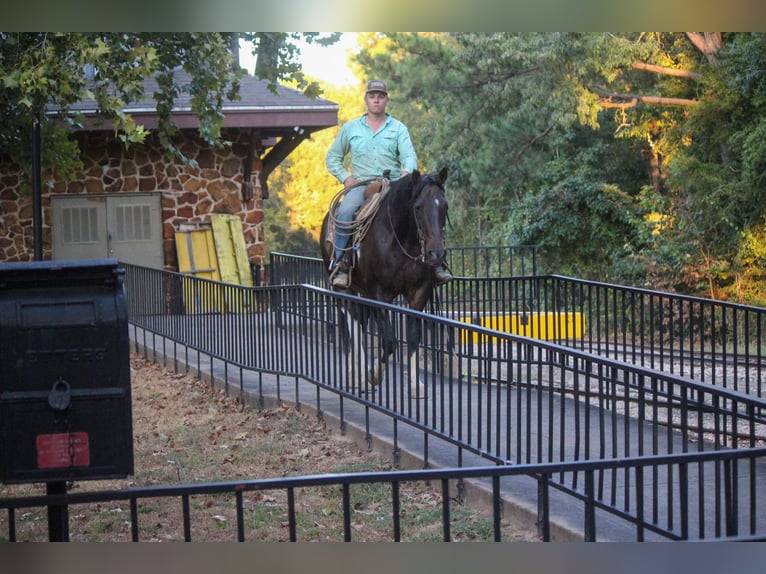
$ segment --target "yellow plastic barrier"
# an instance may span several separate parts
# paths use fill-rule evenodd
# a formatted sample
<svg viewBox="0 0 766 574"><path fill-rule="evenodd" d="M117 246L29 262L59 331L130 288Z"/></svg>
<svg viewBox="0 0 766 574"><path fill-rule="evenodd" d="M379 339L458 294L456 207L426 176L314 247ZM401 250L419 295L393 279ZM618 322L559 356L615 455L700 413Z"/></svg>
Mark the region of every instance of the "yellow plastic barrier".
<svg viewBox="0 0 766 574"><path fill-rule="evenodd" d="M580 312L531 312L531 313L496 315L460 318L461 322L499 331L542 340L561 340L582 338L585 328L585 316ZM465 330L462 334L461 340L464 345L469 342L478 343L481 334ZM483 335L481 342L487 342L496 338Z"/></svg>

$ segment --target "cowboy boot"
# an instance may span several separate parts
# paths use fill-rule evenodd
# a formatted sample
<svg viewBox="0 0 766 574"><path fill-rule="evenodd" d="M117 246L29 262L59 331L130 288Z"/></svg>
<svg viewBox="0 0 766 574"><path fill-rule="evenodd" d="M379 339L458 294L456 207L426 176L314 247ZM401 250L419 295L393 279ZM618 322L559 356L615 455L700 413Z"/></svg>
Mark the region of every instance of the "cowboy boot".
<svg viewBox="0 0 766 574"><path fill-rule="evenodd" d="M436 283L437 287L447 283L453 279L453 276L447 268L445 264L443 264L435 268L434 273Z"/></svg>
<svg viewBox="0 0 766 574"><path fill-rule="evenodd" d="M350 283L350 266L347 257L343 255L337 263L331 275L331 286L335 288L340 288L344 289L349 287Z"/></svg>

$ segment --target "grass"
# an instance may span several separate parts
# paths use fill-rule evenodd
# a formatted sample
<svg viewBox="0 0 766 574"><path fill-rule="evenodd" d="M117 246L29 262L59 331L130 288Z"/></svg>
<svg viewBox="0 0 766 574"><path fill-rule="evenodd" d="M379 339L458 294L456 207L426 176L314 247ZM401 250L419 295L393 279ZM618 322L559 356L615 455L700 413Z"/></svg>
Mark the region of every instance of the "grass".
<svg viewBox="0 0 766 574"><path fill-rule="evenodd" d="M337 474L395 470L390 461L374 453L362 451L357 445L327 429L321 422L290 407L262 410L243 405L191 377L171 373L134 356L132 379L135 474L122 480L81 482L71 485L70 491L111 490L132 487L197 483L318 474ZM342 487L336 485L295 489L297 539L301 541L343 541ZM363 484L350 486L352 541L393 541L392 497L390 484ZM442 541L441 493L425 483L400 483L402 541ZM131 533L129 503L70 505L70 540L97 542L130 541ZM243 496L245 538L249 541L289 541L289 527L286 491L247 491ZM191 531L192 541L236 541L236 497L232 494L190 497ZM184 540L181 498L151 498L138 501L138 528L140 541L171 541ZM452 500L450 523L453 541L493 540L492 519ZM47 510L43 508L16 511L16 535L18 541L46 541L48 535ZM0 498L44 493L44 484L0 485ZM536 534L519 530L503 520L503 540L537 540ZM7 512L0 512L0 541L8 540Z"/></svg>

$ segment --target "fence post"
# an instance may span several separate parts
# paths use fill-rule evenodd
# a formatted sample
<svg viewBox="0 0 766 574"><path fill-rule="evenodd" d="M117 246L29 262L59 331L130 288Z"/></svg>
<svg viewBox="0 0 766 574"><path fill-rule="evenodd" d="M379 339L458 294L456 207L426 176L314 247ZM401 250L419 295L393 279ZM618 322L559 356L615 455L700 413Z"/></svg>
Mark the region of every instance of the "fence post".
<svg viewBox="0 0 766 574"><path fill-rule="evenodd" d="M69 518L68 505L64 504L48 505L48 516L49 538L49 542L69 542ZM48 495L66 494L66 482L61 481L51 482L46 485Z"/></svg>
<svg viewBox="0 0 766 574"><path fill-rule="evenodd" d="M584 526L584 542L596 542L596 537L595 512L594 489L595 488L594 473L593 469L587 469L585 473Z"/></svg>
<svg viewBox="0 0 766 574"><path fill-rule="evenodd" d="M550 527L549 489L550 474L542 474L538 480L538 513L537 517L538 533L544 542L549 542L551 538Z"/></svg>

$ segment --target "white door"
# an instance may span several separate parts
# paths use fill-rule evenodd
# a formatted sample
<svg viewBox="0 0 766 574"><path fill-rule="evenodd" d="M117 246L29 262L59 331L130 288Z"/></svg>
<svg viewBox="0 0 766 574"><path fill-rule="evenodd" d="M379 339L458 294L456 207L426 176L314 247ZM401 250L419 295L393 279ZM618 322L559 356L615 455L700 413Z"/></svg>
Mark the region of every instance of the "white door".
<svg viewBox="0 0 766 574"><path fill-rule="evenodd" d="M53 259L95 259L107 257L106 200L105 196L53 196L51 201L52 211L52 217L51 226Z"/></svg>
<svg viewBox="0 0 766 574"><path fill-rule="evenodd" d="M162 229L160 195L129 195L119 194L107 197L107 237L109 248L109 257L120 261L148 267L163 268Z"/></svg>
<svg viewBox="0 0 766 574"><path fill-rule="evenodd" d="M113 258L123 262L162 269L163 264L161 207L159 194L115 194L105 195L52 196L52 243L53 259L80 259Z"/></svg>

